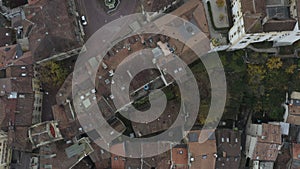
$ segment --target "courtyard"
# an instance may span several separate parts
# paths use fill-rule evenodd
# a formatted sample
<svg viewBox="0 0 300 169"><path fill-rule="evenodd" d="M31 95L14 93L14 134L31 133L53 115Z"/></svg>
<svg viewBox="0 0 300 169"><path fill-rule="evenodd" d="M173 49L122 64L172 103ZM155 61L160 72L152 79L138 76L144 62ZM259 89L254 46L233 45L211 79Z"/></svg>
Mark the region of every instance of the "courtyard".
<svg viewBox="0 0 300 169"><path fill-rule="evenodd" d="M89 38L99 29L106 24L119 18L123 16L129 15L135 13L136 8L138 3L137 4L137 0L122 0L114 11L108 12L112 9L109 9L105 4L104 0L91 0L87 1L83 0L76 0L76 5L78 9L79 15L84 15L86 18L88 23L84 28L85 36L84 40L86 41Z"/></svg>

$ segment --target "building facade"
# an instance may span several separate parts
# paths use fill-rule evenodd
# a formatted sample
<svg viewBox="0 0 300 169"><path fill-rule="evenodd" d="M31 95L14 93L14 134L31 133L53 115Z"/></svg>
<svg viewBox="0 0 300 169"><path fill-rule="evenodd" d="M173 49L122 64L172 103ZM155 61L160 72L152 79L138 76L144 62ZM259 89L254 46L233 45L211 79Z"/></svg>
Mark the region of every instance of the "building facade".
<svg viewBox="0 0 300 169"><path fill-rule="evenodd" d="M11 159L11 152L12 154L10 147L9 149L7 142L8 144L8 137L7 133L6 133L2 131L0 131L0 169L8 169L9 167L9 166Z"/></svg>

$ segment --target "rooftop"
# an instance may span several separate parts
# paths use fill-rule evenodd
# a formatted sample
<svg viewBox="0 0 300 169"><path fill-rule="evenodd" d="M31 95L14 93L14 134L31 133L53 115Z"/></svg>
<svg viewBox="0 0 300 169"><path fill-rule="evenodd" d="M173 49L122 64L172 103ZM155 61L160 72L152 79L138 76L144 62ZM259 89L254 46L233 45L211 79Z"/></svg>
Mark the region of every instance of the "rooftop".
<svg viewBox="0 0 300 169"><path fill-rule="evenodd" d="M265 161L276 161L279 151L279 147L281 146L282 142L281 126L278 124L267 124L263 123L262 125L258 124L251 124L249 128L247 130L247 141L246 146L247 156L254 160Z"/></svg>
<svg viewBox="0 0 300 169"><path fill-rule="evenodd" d="M79 162L86 156L84 155L88 155L94 150L90 147L89 140L86 138L81 138L78 142L73 144L74 145L72 148L72 144L67 144L63 141L61 141L44 146L41 147L39 152L40 156L40 167L43 168L51 167L54 168L70 168L74 166ZM77 149L78 147L77 146L78 144L82 144L86 146L85 147L84 152L80 151L83 149ZM71 157L71 153L72 152L76 152ZM70 153L70 154L68 154L70 158L69 159L66 153ZM55 156L52 155L55 154ZM67 152L66 151L67 148Z"/></svg>
<svg viewBox="0 0 300 169"><path fill-rule="evenodd" d="M66 125L71 122L75 120L73 119L69 109L68 110L68 105L54 105L53 107L52 105L54 119L60 123L61 123L62 126L60 126L60 128L63 126Z"/></svg>
<svg viewBox="0 0 300 169"><path fill-rule="evenodd" d="M300 125L300 116L298 115L289 115L287 118L287 123L293 124L296 125Z"/></svg>
<svg viewBox="0 0 300 169"><path fill-rule="evenodd" d="M288 109L289 113L287 119L287 123L298 125L300 125L300 101L298 99L298 93L294 92L293 92L291 96L292 99L289 105L288 104Z"/></svg>
<svg viewBox="0 0 300 169"><path fill-rule="evenodd" d="M247 134L252 136L257 137L258 142L264 143L268 143L281 144L282 140L281 133L281 126L276 124L268 124L265 123L261 124L251 124L249 128L247 130Z"/></svg>
<svg viewBox="0 0 300 169"><path fill-rule="evenodd" d="M136 169L144 168L151 169L151 168L164 169L170 168L171 164L171 153L172 152L168 151L166 152L165 152L153 157L145 158L139 159L141 158L126 158L125 167L127 169L127 168Z"/></svg>
<svg viewBox="0 0 300 169"><path fill-rule="evenodd" d="M111 165L111 161L110 163L111 158L111 154L107 151L103 149L99 146L93 142L91 144L92 148L93 146L94 152L92 152L89 156L94 163L95 163L95 167L98 168L109 168Z"/></svg>
<svg viewBox="0 0 300 169"><path fill-rule="evenodd" d="M6 68L8 66L13 64L14 65L29 65L33 63L32 61L32 57L31 52L23 52L19 45L12 45L10 46L0 47L0 69Z"/></svg>
<svg viewBox="0 0 300 169"><path fill-rule="evenodd" d="M32 145L31 147L30 141L28 137L28 127L24 127L20 126L22 127L15 127L15 130L9 130L8 135L9 138L8 145L14 147L14 149L24 151L31 151Z"/></svg>
<svg viewBox="0 0 300 169"><path fill-rule="evenodd" d="M263 123L265 124L262 124L262 133L261 137L258 138L258 142L267 143L281 144L282 143L281 132L281 126L279 125L267 124Z"/></svg>
<svg viewBox="0 0 300 169"><path fill-rule="evenodd" d="M188 150L186 145L179 145L172 148L171 153L171 155L172 165L176 167L174 168L183 169L188 169L188 160L189 162L188 155Z"/></svg>
<svg viewBox="0 0 300 169"><path fill-rule="evenodd" d="M248 0L241 0L242 11L245 25L245 29L246 33L259 33L263 32L282 31L289 31L293 30L295 26L297 21L294 19L290 17L289 6L287 6L288 2L287 0L280 1L276 0L263 0L265 1L257 0L250 1Z"/></svg>
<svg viewBox="0 0 300 169"><path fill-rule="evenodd" d="M198 129L197 131L193 131L189 132L189 134L194 133L198 133L199 136L201 136L201 131L204 136L203 138L199 137L198 142L193 142L189 141L188 144L189 151L191 155L190 159L191 163L191 165L190 169L197 169L201 168L210 169L215 169L215 168L217 149L215 137L212 137L212 134L215 135L213 131L207 130L199 131ZM209 139L205 141L203 140L205 138L209 138Z"/></svg>
<svg viewBox="0 0 300 169"><path fill-rule="evenodd" d="M13 33L12 29L6 28L4 28L0 27L0 47L12 45L13 41L13 37L12 33Z"/></svg>
<svg viewBox="0 0 300 169"><path fill-rule="evenodd" d="M54 0L50 1L44 0L40 0L33 5L29 5L24 8L26 18L35 24L31 31L29 35L30 49L32 52L35 60L41 60L55 54L73 49L77 47L80 47L80 43L76 39L74 22L78 22L77 21L74 16L70 15L67 1Z"/></svg>
<svg viewBox="0 0 300 169"><path fill-rule="evenodd" d="M115 112L113 111L115 111L109 104L104 97L102 97L99 99L98 106L99 104L99 108L102 114L105 119L109 119L115 116Z"/></svg>
<svg viewBox="0 0 300 169"><path fill-rule="evenodd" d="M62 104L66 104L67 100L72 100L69 98L72 98L72 83L73 73L70 73L67 77L64 82L61 86L59 90L57 91L56 98L56 102L58 105Z"/></svg>
<svg viewBox="0 0 300 169"><path fill-rule="evenodd" d="M231 169L238 169L239 167L241 156L241 132L228 129L220 129L216 131L217 146L218 156L216 163L216 167L217 169L221 168L226 169L226 168Z"/></svg>
<svg viewBox="0 0 300 169"><path fill-rule="evenodd" d="M32 115L34 102L34 98L33 94L19 94L18 97L17 101L17 105L15 113L15 122L14 122L16 126L31 126L32 122Z"/></svg>
<svg viewBox="0 0 300 169"><path fill-rule="evenodd" d="M200 142L200 143L205 141L208 140L216 140L215 131L210 129L205 129L207 130L195 130L189 131L187 137L189 142Z"/></svg>
<svg viewBox="0 0 300 169"><path fill-rule="evenodd" d="M163 112L159 118L147 124L132 122L133 129L136 135L139 136L143 136L155 133L166 130L167 129L171 126L176 119L179 112L180 105L179 103L178 105L176 100L171 100L173 101L168 101L167 104L165 111Z"/></svg>
<svg viewBox="0 0 300 169"><path fill-rule="evenodd" d="M0 96L0 119L1 129L4 129L2 128L8 125L9 117L8 119L8 114L10 114L10 111L14 111L15 110L11 110L7 108L7 102L6 98L1 98ZM12 106L11 109L14 109Z"/></svg>
<svg viewBox="0 0 300 169"><path fill-rule="evenodd" d="M32 114L33 98L31 97L27 98L26 99L26 95L23 95L25 98L8 99L6 98L0 97L0 101L1 105L0 107L1 121L1 125L4 130L6 130L9 125L9 124L15 126L27 126L27 127L31 126L32 122Z"/></svg>
<svg viewBox="0 0 300 169"><path fill-rule="evenodd" d="M291 154L290 152L292 159L291 165L289 162L289 164L291 169L296 169L300 168L300 153L299 155L300 151L299 152L300 148L299 144L295 143L293 143L291 147Z"/></svg>
<svg viewBox="0 0 300 169"><path fill-rule="evenodd" d="M34 76L33 67L32 65L28 65L24 66L10 66L5 69L6 73L6 77L30 77L32 78Z"/></svg>
<svg viewBox="0 0 300 169"><path fill-rule="evenodd" d="M28 94L33 93L32 84L32 79L27 77L14 77L10 78L0 78L0 90L2 94L8 94L12 92L22 93L22 94L26 93Z"/></svg>
<svg viewBox="0 0 300 169"><path fill-rule="evenodd" d="M88 138L81 138L79 141L70 146L65 149L65 152L68 158L77 157L78 160L82 159L82 158L91 153L94 151L90 144L89 144L90 142Z"/></svg>
<svg viewBox="0 0 300 169"><path fill-rule="evenodd" d="M125 158L120 156L118 156L114 154L112 154L111 157L111 168L114 169L124 169L125 167ZM116 152L116 154L125 154L125 145L123 144L116 144L111 147L111 151L114 152Z"/></svg>
<svg viewBox="0 0 300 169"><path fill-rule="evenodd" d="M203 2L200 0L190 0L186 2L170 14L181 17L184 19L188 20L194 24L208 37L210 37L209 28L204 6Z"/></svg>
<svg viewBox="0 0 300 169"><path fill-rule="evenodd" d="M54 120L58 121L58 126L63 138L67 139L71 139L75 136L79 135L83 133L84 132L80 130L81 126L78 120L73 118L71 111L68 104L64 105L56 105L52 106L52 110L54 118Z"/></svg>
<svg viewBox="0 0 300 169"><path fill-rule="evenodd" d="M30 169L30 162L32 154L30 153L18 150L13 150L12 153L12 158L11 163L10 165L11 169Z"/></svg>
<svg viewBox="0 0 300 169"><path fill-rule="evenodd" d="M289 110L289 115L296 115L296 116L300 115L300 106L296 105L298 103L294 104L294 103L288 106Z"/></svg>
<svg viewBox="0 0 300 169"><path fill-rule="evenodd" d="M292 145L292 155L294 156L292 156L294 160L300 160L300 144L294 143Z"/></svg>
<svg viewBox="0 0 300 169"><path fill-rule="evenodd" d="M291 99L294 100L300 100L300 92L293 91L291 94Z"/></svg>
<svg viewBox="0 0 300 169"><path fill-rule="evenodd" d="M12 9L15 8L19 7L28 3L28 0L3 0L4 2L2 3L6 4L4 5Z"/></svg>
<svg viewBox="0 0 300 169"><path fill-rule="evenodd" d="M290 166L290 162L292 158L291 147L293 146L289 144L291 143L286 143L288 142L284 143L280 151L282 152L280 153L279 154L275 163L276 168L288 168L289 164Z"/></svg>
<svg viewBox="0 0 300 169"><path fill-rule="evenodd" d="M50 143L53 142L63 139L63 138L58 128L58 123L54 121L50 121L52 122L44 122L30 127L28 132L30 140L33 145L34 148L39 147Z"/></svg>
<svg viewBox="0 0 300 169"><path fill-rule="evenodd" d="M266 161L276 161L279 151L279 149L278 151L279 146L278 144L274 144L266 143L257 142L252 158L253 160Z"/></svg>

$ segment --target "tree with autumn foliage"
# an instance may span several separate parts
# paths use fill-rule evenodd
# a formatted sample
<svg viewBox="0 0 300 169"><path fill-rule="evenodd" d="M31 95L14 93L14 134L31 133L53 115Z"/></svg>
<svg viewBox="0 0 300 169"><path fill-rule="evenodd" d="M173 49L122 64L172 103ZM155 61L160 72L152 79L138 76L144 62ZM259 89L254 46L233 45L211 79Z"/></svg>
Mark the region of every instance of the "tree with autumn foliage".
<svg viewBox="0 0 300 169"><path fill-rule="evenodd" d="M297 67L297 65L294 65L294 64L290 66L285 69L285 73L289 74L293 74Z"/></svg>
<svg viewBox="0 0 300 169"><path fill-rule="evenodd" d="M43 84L50 85L50 86L52 85L58 87L63 84L63 83L68 75L68 71L64 68L64 66L56 62L52 61L49 61L44 63L39 67L40 79Z"/></svg>
<svg viewBox="0 0 300 169"><path fill-rule="evenodd" d="M216 3L218 7L223 7L225 4L225 0L216 0Z"/></svg>
<svg viewBox="0 0 300 169"><path fill-rule="evenodd" d="M250 78L249 81L250 84L257 84L259 83L265 78L266 74L266 70L264 66L263 65L259 65L249 64L248 67L247 71Z"/></svg>
<svg viewBox="0 0 300 169"><path fill-rule="evenodd" d="M272 70L275 69L280 69L282 67L283 63L279 57L273 57L268 59L266 64L267 64L268 69Z"/></svg>

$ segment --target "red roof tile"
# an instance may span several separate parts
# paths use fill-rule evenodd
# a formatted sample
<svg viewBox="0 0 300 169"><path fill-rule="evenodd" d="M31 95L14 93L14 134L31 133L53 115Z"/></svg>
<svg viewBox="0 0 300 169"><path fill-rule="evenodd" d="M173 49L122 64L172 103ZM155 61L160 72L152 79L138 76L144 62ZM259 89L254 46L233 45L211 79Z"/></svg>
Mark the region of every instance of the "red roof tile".
<svg viewBox="0 0 300 169"><path fill-rule="evenodd" d="M41 60L50 56L51 55L70 50L80 46L80 43L76 39L74 22L77 22L74 16L71 17L68 13L68 5L67 1L55 0L47 1L49 0L41 0L32 5L27 6L24 8L25 14L27 19L33 22L35 25L29 35L30 49L33 53L34 59L37 60Z"/></svg>
<svg viewBox="0 0 300 169"><path fill-rule="evenodd" d="M111 168L114 169L124 169L125 167L125 158L114 154L112 154L111 159ZM125 154L125 149L124 144L116 144L111 147L111 151L116 153L117 154Z"/></svg>
<svg viewBox="0 0 300 169"><path fill-rule="evenodd" d="M292 155L294 160L300 160L300 144L293 143L292 146Z"/></svg>
<svg viewBox="0 0 300 169"><path fill-rule="evenodd" d="M178 146L180 147L174 147L172 150L172 162L173 166L176 166L176 168L183 169L188 169L188 151L186 146L184 147Z"/></svg>

